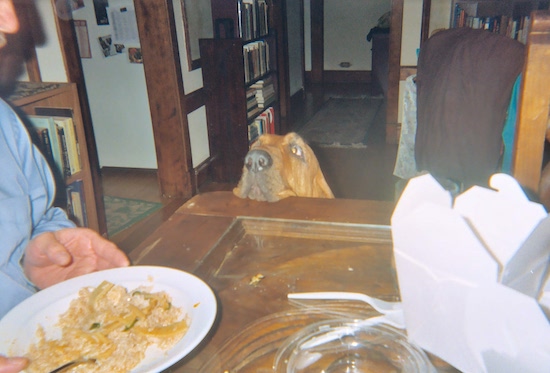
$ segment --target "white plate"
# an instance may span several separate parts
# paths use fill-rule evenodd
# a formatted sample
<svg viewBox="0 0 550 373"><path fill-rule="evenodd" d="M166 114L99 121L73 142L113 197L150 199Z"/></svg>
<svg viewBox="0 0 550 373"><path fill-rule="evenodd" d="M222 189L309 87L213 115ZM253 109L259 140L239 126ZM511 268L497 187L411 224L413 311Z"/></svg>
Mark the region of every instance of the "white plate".
<svg viewBox="0 0 550 373"><path fill-rule="evenodd" d="M217 307L215 297L211 289L203 281L191 274L171 268L148 266L132 266L128 267L100 271L68 280L41 291L22 302L8 313L0 322L0 354L23 355L36 337L36 331L39 324L43 326L48 338L59 338L59 331L55 328L59 315L68 309L70 301L76 298L80 289L86 286L97 286L104 280L123 286L130 290L142 285L150 286L153 291L165 291L171 296L173 305L182 308L189 321L189 329L182 339L167 351L149 348L145 358L132 372L158 372L178 362L196 347L208 333L215 319Z"/></svg>

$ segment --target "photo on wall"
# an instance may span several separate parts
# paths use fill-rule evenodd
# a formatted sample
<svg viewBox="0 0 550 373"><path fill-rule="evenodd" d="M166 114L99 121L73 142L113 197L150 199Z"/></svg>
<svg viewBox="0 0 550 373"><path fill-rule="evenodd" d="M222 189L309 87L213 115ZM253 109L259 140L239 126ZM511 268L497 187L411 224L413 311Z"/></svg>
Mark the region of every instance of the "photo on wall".
<svg viewBox="0 0 550 373"><path fill-rule="evenodd" d="M88 29L86 20L74 20L74 26L78 44L80 57L83 58L90 58L92 57L91 53L89 37Z"/></svg>
<svg viewBox="0 0 550 373"><path fill-rule="evenodd" d="M94 3L94 7L97 25L109 25L109 21L107 9L109 5L109 4L108 0L94 0L93 3Z"/></svg>
<svg viewBox="0 0 550 373"><path fill-rule="evenodd" d="M141 48L131 47L132 48L128 48L128 52L129 60L131 63L136 63L140 64L143 63L143 59L141 51Z"/></svg>
<svg viewBox="0 0 550 373"><path fill-rule="evenodd" d="M117 52L113 45L111 35L108 35L104 36L98 37L99 42L103 52L103 56L108 57L113 56L117 54Z"/></svg>

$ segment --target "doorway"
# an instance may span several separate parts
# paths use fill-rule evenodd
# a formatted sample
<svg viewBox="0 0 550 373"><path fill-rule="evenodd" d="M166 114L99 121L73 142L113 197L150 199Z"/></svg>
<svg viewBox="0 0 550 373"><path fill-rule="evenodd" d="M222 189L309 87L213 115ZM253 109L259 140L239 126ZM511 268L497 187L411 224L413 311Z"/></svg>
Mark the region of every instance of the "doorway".
<svg viewBox="0 0 550 373"><path fill-rule="evenodd" d="M401 53L402 26L403 11L403 0L391 0L390 10L391 8L388 63L388 85L386 99L386 142L394 144L398 141L399 130L398 115ZM325 0L310 0L311 14L311 71L309 75L309 81L319 83L325 81L325 56L324 28L325 20Z"/></svg>

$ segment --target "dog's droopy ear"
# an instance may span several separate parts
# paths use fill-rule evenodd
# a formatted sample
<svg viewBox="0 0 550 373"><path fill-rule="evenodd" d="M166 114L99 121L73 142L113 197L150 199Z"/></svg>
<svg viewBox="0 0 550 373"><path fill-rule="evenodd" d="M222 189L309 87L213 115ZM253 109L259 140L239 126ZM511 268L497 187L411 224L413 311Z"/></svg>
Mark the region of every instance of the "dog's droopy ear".
<svg viewBox="0 0 550 373"><path fill-rule="evenodd" d="M315 197L330 198L335 198L334 195L325 178L321 170L320 173L316 175L315 182L318 187L318 189L321 193L320 195Z"/></svg>
<svg viewBox="0 0 550 373"><path fill-rule="evenodd" d="M286 134L284 139L291 154L302 162L308 166L309 174L313 176L308 183L300 177L295 178L300 182L294 183L293 187L296 188L297 195L304 195L312 197L325 198L335 198L323 174L317 159L312 149L301 136L294 132Z"/></svg>

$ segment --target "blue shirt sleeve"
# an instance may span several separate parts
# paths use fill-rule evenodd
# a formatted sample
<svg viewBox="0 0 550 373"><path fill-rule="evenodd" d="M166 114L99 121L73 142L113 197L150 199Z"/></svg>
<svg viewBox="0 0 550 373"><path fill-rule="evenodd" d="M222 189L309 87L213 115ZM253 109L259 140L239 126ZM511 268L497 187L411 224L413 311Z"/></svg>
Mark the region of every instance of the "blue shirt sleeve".
<svg viewBox="0 0 550 373"><path fill-rule="evenodd" d="M44 232L52 231L75 226L63 210L52 206L56 190L54 178L45 159L37 148L33 144L25 126L10 106L0 99L0 167L2 176L0 182L0 319L14 306L38 290L26 279L20 263L26 247L31 239Z"/></svg>

